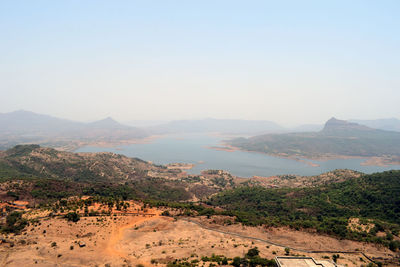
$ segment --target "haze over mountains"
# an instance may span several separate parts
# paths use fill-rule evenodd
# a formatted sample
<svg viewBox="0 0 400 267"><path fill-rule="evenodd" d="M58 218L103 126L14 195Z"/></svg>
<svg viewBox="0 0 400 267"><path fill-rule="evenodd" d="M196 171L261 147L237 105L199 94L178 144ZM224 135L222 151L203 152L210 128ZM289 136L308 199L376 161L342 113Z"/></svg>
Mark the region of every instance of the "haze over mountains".
<svg viewBox="0 0 400 267"><path fill-rule="evenodd" d="M287 130L285 128L273 122L264 120L236 120L220 119L206 118L208 119L196 120L180 120L172 121L168 123L155 126L149 128L151 132L162 134L175 133L208 133L212 132L228 134L256 134L276 132L284 132Z"/></svg>
<svg viewBox="0 0 400 267"><path fill-rule="evenodd" d="M352 122L367 126L371 128L379 129L389 131L395 131L400 132L400 120L395 118L382 118L384 119L366 120L350 119L349 122ZM323 129L324 125L325 124L305 124L289 129L293 132L308 132L319 131Z"/></svg>
<svg viewBox="0 0 400 267"><path fill-rule="evenodd" d="M264 120L251 120L229 119L223 119L205 118L207 119L191 120L176 120L164 123L156 123L156 121L151 121L147 123L144 121L140 121L137 126L142 125L150 132L159 134L180 133L205 133L216 132L225 134L246 135L257 135L271 133L309 132L316 132L320 131L324 128L325 124L301 124L295 127L284 127L272 121ZM396 131L400 132L400 120L392 118L393 119L361 120L349 120L349 122L353 122L373 128L390 131ZM136 126L133 122L131 125Z"/></svg>
<svg viewBox="0 0 400 267"><path fill-rule="evenodd" d="M122 124L109 117L95 122L85 123L35 113L28 111L20 110L12 112L0 114L0 148L5 149L21 143L36 143L53 147L61 147L66 146L66 150L72 150L78 146L84 145L89 143L93 144L101 142L106 143L122 143L145 138L152 135L169 134L202 133L219 133L229 135L256 136L249 139L253 145L263 139L270 140L272 135L274 140L278 137L290 141L286 138L301 140L302 146L295 143L287 146L294 146L288 150L292 151L304 149L304 138L312 139L328 138L327 134L333 134L337 137L349 134L357 137L357 142L353 141L353 145L359 141L358 137L376 140L384 138L390 138L386 140L381 140L379 146L383 145L396 150L396 145L391 145L391 141L397 141L397 134L371 128L352 122L347 122L331 119L324 127L319 125L304 125L293 128L285 128L274 122L263 120L229 120L208 118L200 120L178 120L151 126L134 127ZM366 125L389 129L400 129L399 120L395 119L366 121ZM356 153L361 155L380 154L371 152L369 148L366 152L361 150ZM328 149L336 154L337 147L335 143ZM282 142L277 142L273 147L278 146ZM259 152L261 148L251 148ZM290 153L284 149L285 153ZM280 147L278 151L282 152Z"/></svg>
<svg viewBox="0 0 400 267"><path fill-rule="evenodd" d="M20 110L13 112L0 114L0 148L8 148L16 144L23 143L39 143L44 145L61 147L59 146L68 145L72 142L113 142L138 138L149 136L144 130L120 124L111 118L106 119L90 123L85 123L62 119L46 115L38 114L32 112Z"/></svg>
<svg viewBox="0 0 400 267"><path fill-rule="evenodd" d="M102 120L89 123L85 123L58 118L47 115L44 115L22 110L13 112L0 114L0 126L1 124L0 133L3 134L18 134L16 133L31 135L53 135L65 133L77 133L77 131L96 129L116 128L121 129L133 129L133 127L123 125L108 117Z"/></svg>
<svg viewBox="0 0 400 267"><path fill-rule="evenodd" d="M387 119L365 120L351 120L349 121L353 122L368 126L369 127L379 129L390 131L396 131L400 132L400 120L395 118L389 118Z"/></svg>

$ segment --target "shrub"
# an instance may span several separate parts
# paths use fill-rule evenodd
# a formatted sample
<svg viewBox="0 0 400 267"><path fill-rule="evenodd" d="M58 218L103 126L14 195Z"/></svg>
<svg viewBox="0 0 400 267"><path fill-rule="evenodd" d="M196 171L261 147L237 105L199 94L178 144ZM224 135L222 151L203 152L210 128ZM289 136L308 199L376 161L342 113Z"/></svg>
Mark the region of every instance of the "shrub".
<svg viewBox="0 0 400 267"><path fill-rule="evenodd" d="M251 258L259 255L259 251L257 247L255 247L250 249L249 249L247 253L246 254L247 257Z"/></svg>
<svg viewBox="0 0 400 267"><path fill-rule="evenodd" d="M338 258L341 256L338 254L334 254L332 257L333 261L336 263Z"/></svg>
<svg viewBox="0 0 400 267"><path fill-rule="evenodd" d="M68 221L76 222L80 220L80 215L78 213L74 212L70 212L64 216Z"/></svg>
<svg viewBox="0 0 400 267"><path fill-rule="evenodd" d="M397 241L399 240L394 241L393 240L389 242L389 249L395 252L397 250L400 248L400 241Z"/></svg>
<svg viewBox="0 0 400 267"><path fill-rule="evenodd" d="M26 219L22 218L22 212L19 212L15 211L7 215L6 219L6 223L2 228L2 232L9 233L18 233L23 230L28 223L28 222Z"/></svg>
<svg viewBox="0 0 400 267"><path fill-rule="evenodd" d="M163 211L161 215L164 216L170 216L170 212L167 210L165 211Z"/></svg>

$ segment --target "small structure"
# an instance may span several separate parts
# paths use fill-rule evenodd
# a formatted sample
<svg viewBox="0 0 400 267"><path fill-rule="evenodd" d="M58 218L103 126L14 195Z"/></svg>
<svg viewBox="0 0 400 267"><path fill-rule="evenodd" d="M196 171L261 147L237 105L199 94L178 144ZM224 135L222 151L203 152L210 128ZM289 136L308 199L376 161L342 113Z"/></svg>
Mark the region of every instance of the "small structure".
<svg viewBox="0 0 400 267"><path fill-rule="evenodd" d="M334 267L338 266L334 263L330 261L326 260L322 260L318 261L314 260L314 258L310 257L299 257L283 256L274 257L278 267Z"/></svg>

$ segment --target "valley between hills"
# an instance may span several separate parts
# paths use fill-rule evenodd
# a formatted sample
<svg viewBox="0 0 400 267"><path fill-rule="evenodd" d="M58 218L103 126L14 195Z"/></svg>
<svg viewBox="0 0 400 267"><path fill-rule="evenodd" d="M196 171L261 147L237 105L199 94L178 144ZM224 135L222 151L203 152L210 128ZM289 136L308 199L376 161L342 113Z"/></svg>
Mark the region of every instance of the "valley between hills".
<svg viewBox="0 0 400 267"><path fill-rule="evenodd" d="M222 170L207 170L198 175L188 175L180 164L167 166L159 165L113 153L79 153L65 152L36 145L19 145L0 153L0 197L2 210L0 256L1 266L156 266L179 266L250 265L275 266L274 257L279 256L310 256L328 266L381 266L397 266L399 262L400 232L400 171L391 171L369 175L349 170L338 170L314 176L283 175L268 177L240 178Z"/></svg>

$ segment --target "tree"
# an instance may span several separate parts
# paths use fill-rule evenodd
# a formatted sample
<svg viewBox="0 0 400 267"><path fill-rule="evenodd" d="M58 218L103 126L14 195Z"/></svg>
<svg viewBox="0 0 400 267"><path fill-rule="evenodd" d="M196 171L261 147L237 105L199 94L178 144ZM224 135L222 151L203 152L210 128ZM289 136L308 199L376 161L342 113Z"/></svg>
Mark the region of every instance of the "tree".
<svg viewBox="0 0 400 267"><path fill-rule="evenodd" d="M247 253L246 254L247 257L252 258L259 255L259 251L257 247L255 247L250 249L249 249Z"/></svg>
<svg viewBox="0 0 400 267"><path fill-rule="evenodd" d="M161 215L164 216L170 216L170 212L167 210L165 211L163 211Z"/></svg>
<svg viewBox="0 0 400 267"><path fill-rule="evenodd" d="M397 241L393 241L393 240L389 242L389 249L395 252L398 248L399 250L400 245L400 241L396 240Z"/></svg>
<svg viewBox="0 0 400 267"><path fill-rule="evenodd" d="M284 251L285 249L285 254L288 255L290 254L290 248L286 247L285 247Z"/></svg>
<svg viewBox="0 0 400 267"><path fill-rule="evenodd" d="M76 222L80 220L80 215L78 213L74 212L70 212L63 217L67 218L68 221Z"/></svg>
<svg viewBox="0 0 400 267"><path fill-rule="evenodd" d="M335 263L337 263L337 259L341 256L339 254L336 254L332 255L332 258Z"/></svg>
<svg viewBox="0 0 400 267"><path fill-rule="evenodd" d="M235 267L240 267L241 263L241 258L239 257L234 257L233 260L232 265Z"/></svg>
<svg viewBox="0 0 400 267"><path fill-rule="evenodd" d="M22 218L22 212L19 212L15 211L7 215L6 219L6 223L4 227L3 225L2 231L8 233L18 233L25 228L25 227L28 223L26 219Z"/></svg>

